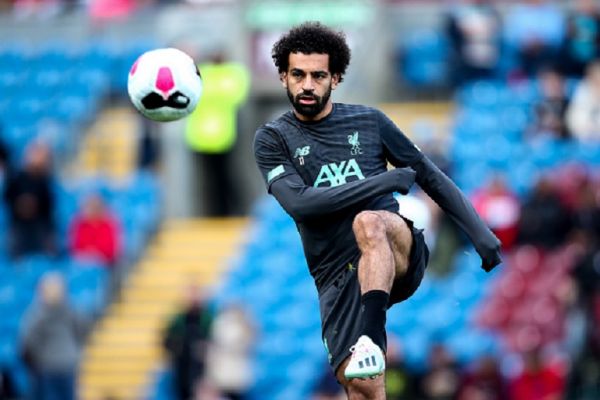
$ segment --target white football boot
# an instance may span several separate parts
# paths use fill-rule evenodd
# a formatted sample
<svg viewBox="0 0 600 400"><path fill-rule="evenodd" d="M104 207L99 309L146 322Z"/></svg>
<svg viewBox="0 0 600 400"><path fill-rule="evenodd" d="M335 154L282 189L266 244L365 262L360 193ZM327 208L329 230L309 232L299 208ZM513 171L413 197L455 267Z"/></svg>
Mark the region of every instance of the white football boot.
<svg viewBox="0 0 600 400"><path fill-rule="evenodd" d="M382 351L367 335L362 335L358 340L355 345L350 348L352 354L349 362L344 372L345 377L348 379L360 378L358 379L374 378L382 374L385 369L385 359Z"/></svg>

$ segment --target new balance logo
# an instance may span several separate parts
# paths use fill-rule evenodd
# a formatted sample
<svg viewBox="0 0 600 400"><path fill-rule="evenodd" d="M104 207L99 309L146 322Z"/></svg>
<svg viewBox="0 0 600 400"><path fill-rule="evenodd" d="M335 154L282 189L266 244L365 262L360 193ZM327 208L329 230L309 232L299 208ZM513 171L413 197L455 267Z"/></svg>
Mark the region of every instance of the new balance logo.
<svg viewBox="0 0 600 400"><path fill-rule="evenodd" d="M309 155L310 151L310 146L305 146L301 148L297 148L294 155L294 158L298 158L300 165L304 165L304 157Z"/></svg>
<svg viewBox="0 0 600 400"><path fill-rule="evenodd" d="M305 147L295 149L295 153L294 158L297 158L303 156L307 156L310 152L310 146L303 146Z"/></svg>

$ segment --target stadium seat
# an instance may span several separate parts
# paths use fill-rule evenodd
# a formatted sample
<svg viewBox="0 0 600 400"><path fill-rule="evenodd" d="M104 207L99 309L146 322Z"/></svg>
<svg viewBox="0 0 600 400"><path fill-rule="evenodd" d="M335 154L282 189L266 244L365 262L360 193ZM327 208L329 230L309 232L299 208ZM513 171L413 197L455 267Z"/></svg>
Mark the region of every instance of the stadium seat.
<svg viewBox="0 0 600 400"><path fill-rule="evenodd" d="M403 37L399 44L400 62L398 66L400 77L404 79L408 84L420 87L435 86L439 87L448 84L449 76L449 66L447 60L449 50L447 40L436 31L427 29L412 32L408 37Z"/></svg>

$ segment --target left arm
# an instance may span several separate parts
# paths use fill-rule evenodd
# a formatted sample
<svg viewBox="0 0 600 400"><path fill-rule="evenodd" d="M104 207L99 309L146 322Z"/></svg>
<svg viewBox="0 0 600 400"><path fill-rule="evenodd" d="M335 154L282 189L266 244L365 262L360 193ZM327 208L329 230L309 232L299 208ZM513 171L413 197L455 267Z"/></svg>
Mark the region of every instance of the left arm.
<svg viewBox="0 0 600 400"><path fill-rule="evenodd" d="M451 179L447 176L430 160L424 155L420 160L410 165L416 172L416 182L451 218L468 236L482 259L482 268L488 272L501 262L500 251L500 243L498 239L481 219L469 201Z"/></svg>
<svg viewBox="0 0 600 400"><path fill-rule="evenodd" d="M479 216L469 201L451 179L447 176L428 158L381 112L379 118L380 132L386 156L391 163L398 167L403 166L409 166L416 171L416 182L469 237L482 260L482 268L488 272L501 262L500 251L500 242Z"/></svg>

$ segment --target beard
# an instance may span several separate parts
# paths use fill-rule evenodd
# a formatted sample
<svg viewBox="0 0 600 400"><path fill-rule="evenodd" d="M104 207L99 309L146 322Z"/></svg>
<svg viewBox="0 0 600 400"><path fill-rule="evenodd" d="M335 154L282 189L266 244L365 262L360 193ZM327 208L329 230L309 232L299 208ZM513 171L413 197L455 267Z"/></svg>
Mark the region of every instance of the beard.
<svg viewBox="0 0 600 400"><path fill-rule="evenodd" d="M286 88L287 95L292 105L298 114L308 118L312 118L318 115L325 107L330 98L332 90L330 85L322 97L310 92L304 92L299 94L295 96ZM307 99L314 100L314 104L303 104L299 101L302 99Z"/></svg>

